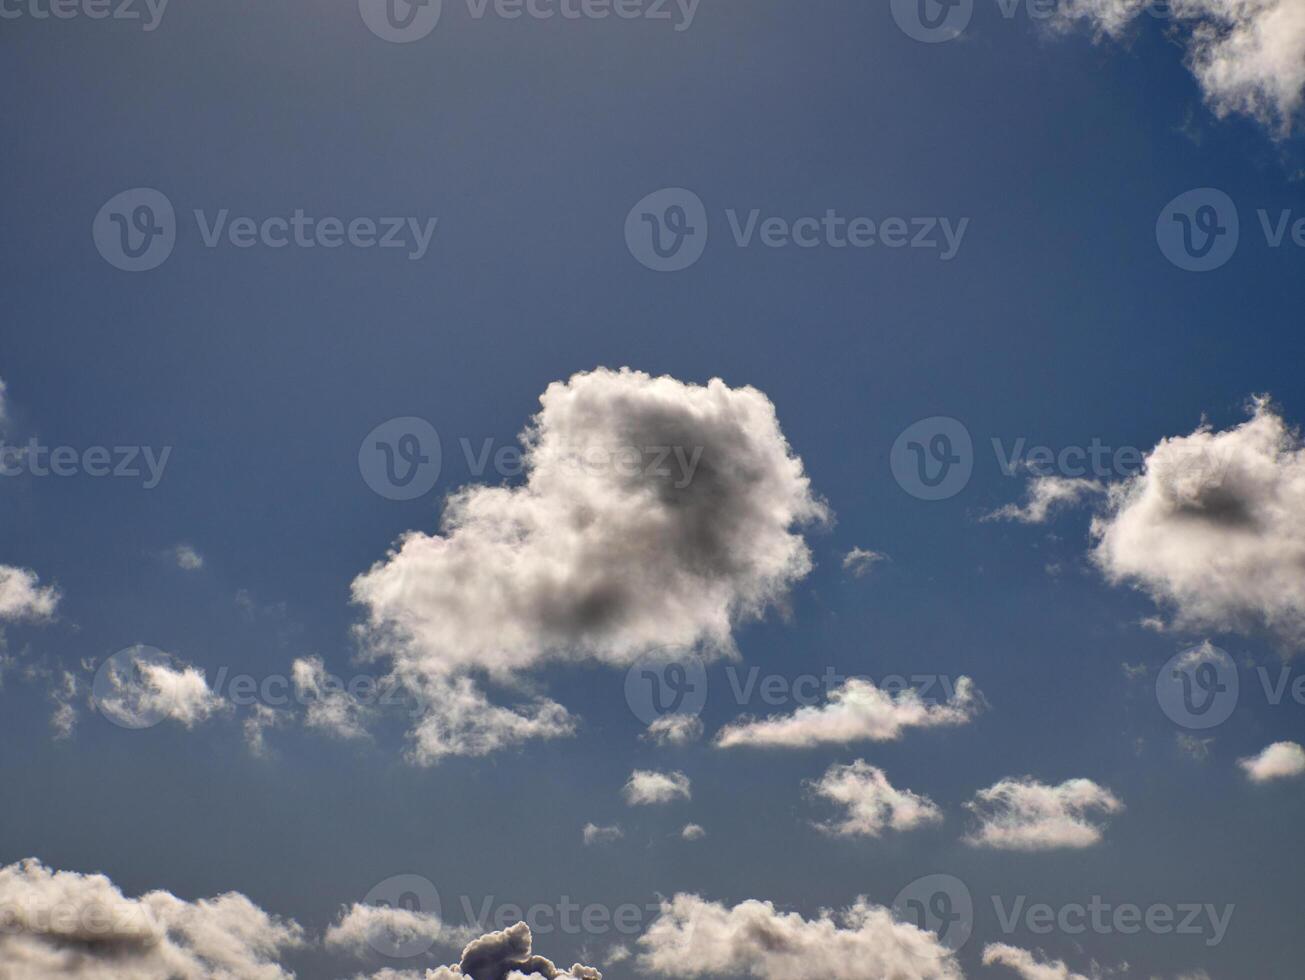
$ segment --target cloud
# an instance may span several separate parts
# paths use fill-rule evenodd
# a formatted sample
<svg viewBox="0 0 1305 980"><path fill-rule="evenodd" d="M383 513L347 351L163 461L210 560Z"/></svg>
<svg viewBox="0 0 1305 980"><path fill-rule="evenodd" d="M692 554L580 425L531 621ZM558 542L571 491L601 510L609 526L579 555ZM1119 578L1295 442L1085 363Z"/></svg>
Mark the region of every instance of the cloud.
<svg viewBox="0 0 1305 980"><path fill-rule="evenodd" d="M439 967L425 972L384 970L372 975L372 980L538 980L601 980L601 974L597 969L576 963L568 970L561 970L545 957L533 954L531 931L525 923L517 923L506 930L490 933L473 940L464 948L459 964Z"/></svg>
<svg viewBox="0 0 1305 980"><path fill-rule="evenodd" d="M622 838L625 834L619 825L599 826L588 822L583 828L582 833L584 844L588 845L612 843Z"/></svg>
<svg viewBox="0 0 1305 980"><path fill-rule="evenodd" d="M561 705L546 698L536 698L528 703L509 708L491 704L470 677L415 681L408 686L417 693L421 717L410 734L411 744L406 757L417 765L431 765L448 756L481 756L534 739L554 739L574 735L578 721Z"/></svg>
<svg viewBox="0 0 1305 980"><path fill-rule="evenodd" d="M292 664L292 676L297 700L306 706L305 726L342 739L361 739L369 737L366 725L370 713L369 708L345 689L339 679L327 673L323 661L316 656L296 659Z"/></svg>
<svg viewBox="0 0 1305 980"><path fill-rule="evenodd" d="M279 727L285 723L287 714L263 704L254 704L251 708L251 713L242 721L242 732L249 751L256 757L265 757L268 751L265 739L266 729Z"/></svg>
<svg viewBox="0 0 1305 980"><path fill-rule="evenodd" d="M449 496L439 533L408 532L384 559L353 581L353 598L366 612L359 633L371 654L390 657L404 682L442 683L475 674L503 683L548 662L593 662L625 666L656 647L678 645L721 654L733 653L733 627L784 604L790 588L813 567L800 527L828 517L780 429L773 404L754 387L730 388L718 379L701 386L632 371L599 369L547 387L539 411L523 434L525 482L518 486L470 486ZM462 742L455 725L440 740L441 755L483 750L485 740ZM545 730L557 734L561 716L550 706ZM438 713L442 699L429 698L427 708Z"/></svg>
<svg viewBox="0 0 1305 980"><path fill-rule="evenodd" d="M1216 433L1205 424L1189 435L1164 439L1146 458L1145 472L1112 488L1107 513L1093 521L1094 560L1110 582L1134 584L1156 601L1173 609L1179 627L1227 630L1266 629L1287 644L1305 643L1305 486L1305 451L1298 433L1290 429L1264 398L1251 405L1251 419L1235 428Z"/></svg>
<svg viewBox="0 0 1305 980"><path fill-rule="evenodd" d="M678 713L663 715L654 720L640 737L645 740L652 741L660 745L681 746L697 741L703 735L703 723L697 716Z"/></svg>
<svg viewBox="0 0 1305 980"><path fill-rule="evenodd" d="M197 570L203 567L204 559L191 545L183 543L177 545L174 551L174 557L179 568L189 571Z"/></svg>
<svg viewBox="0 0 1305 980"><path fill-rule="evenodd" d="M1220 118L1239 113L1256 119L1282 136L1290 134L1305 102L1305 7L1296 0L1168 0L1173 19L1184 33L1188 66L1198 80L1208 104ZM1105 35L1120 38L1128 27L1149 5L1148 0L1065 0L1058 6L1061 26L1084 21Z"/></svg>
<svg viewBox="0 0 1305 980"><path fill-rule="evenodd" d="M164 720L173 720L190 729L227 707L226 701L210 690L204 674L198 669L183 663L171 655L141 645L120 652L107 660L98 671L93 689L93 698L96 705L111 721L129 728L149 727Z"/></svg>
<svg viewBox="0 0 1305 980"><path fill-rule="evenodd" d="M66 740L72 738L78 718L78 711L74 704L80 689L77 677L71 671L61 670L57 679L52 681L48 694L55 707L51 717L51 724L57 740Z"/></svg>
<svg viewBox="0 0 1305 980"><path fill-rule="evenodd" d="M726 748L739 746L801 748L824 744L846 744L858 741L894 741L907 729L960 725L972 720L983 701L968 677L960 677L950 700L940 704L927 703L913 688L891 694L879 688L871 680L852 678L830 693L827 704L802 706L789 716L772 716L764 720L742 719L728 725L716 735L715 745Z"/></svg>
<svg viewBox="0 0 1305 980"><path fill-rule="evenodd" d="M891 785L883 771L860 759L848 765L831 765L822 778L809 785L812 794L845 807L845 813L840 821L817 824L825 832L838 836L860 836L879 837L885 828L902 831L943 821L942 811L927 797L918 795L908 790L898 790Z"/></svg>
<svg viewBox="0 0 1305 980"><path fill-rule="evenodd" d="M362 956L370 955L373 951L400 948L417 945L425 949L433 945L456 947L466 943L475 936L475 931L467 928L450 926L434 915L399 907L355 903L342 913L339 921L328 927L323 943L328 950Z"/></svg>
<svg viewBox="0 0 1305 980"><path fill-rule="evenodd" d="M983 521L1006 520L1029 524L1043 524L1049 519L1053 511L1074 506L1086 497L1104 493L1106 489L1100 481L1052 476L1033 476L1026 487L1026 499L1023 506L1008 504L983 516Z"/></svg>
<svg viewBox="0 0 1305 980"><path fill-rule="evenodd" d="M0 620L18 621L47 619L52 616L61 596L57 588L53 586L41 587L36 573L30 570L11 566L0 565Z"/></svg>
<svg viewBox="0 0 1305 980"><path fill-rule="evenodd" d="M863 577L871 571L875 565L885 561L890 561L889 556L884 553L858 547L853 547L844 557L842 563L843 569L858 578Z"/></svg>
<svg viewBox="0 0 1305 980"><path fill-rule="evenodd" d="M1202 738L1186 733L1177 733L1176 740L1180 752L1197 761L1206 761L1210 755L1210 747L1214 744L1215 738Z"/></svg>
<svg viewBox="0 0 1305 980"><path fill-rule="evenodd" d="M815 977L830 980L961 980L962 972L953 957L934 934L895 920L889 910L860 899L837 917L825 910L816 920L778 911L772 903L752 899L730 907L690 894L679 894L662 903L659 915L640 939L639 966L646 972L669 977L752 977L769 980Z"/></svg>
<svg viewBox="0 0 1305 980"><path fill-rule="evenodd" d="M707 836L707 832L701 825L690 823L685 825L681 832L681 838L687 841L695 841L703 839Z"/></svg>
<svg viewBox="0 0 1305 980"><path fill-rule="evenodd" d="M1125 807L1111 792L1088 779L1070 779L1057 786L1042 784L1027 776L1020 779L1006 778L976 794L975 799L965 805L980 819L980 826L964 840L972 846L1021 851L1041 851L1064 848L1079 849L1096 845L1102 838L1102 828L1088 821L1085 816L1091 812L1115 815Z"/></svg>
<svg viewBox="0 0 1305 980"><path fill-rule="evenodd" d="M634 770L623 789L623 795L628 805L657 805L671 802L678 798L682 798L686 800L691 798L691 784L689 779L684 773L676 771L668 773L646 770Z"/></svg>
<svg viewBox="0 0 1305 980"><path fill-rule="evenodd" d="M1094 972L1094 978L1072 972L1063 961L1036 958L1033 953L1007 944L997 943L984 946L982 961L985 966L999 965L1008 967L1025 980L1095 980L1100 977L1100 972Z"/></svg>
<svg viewBox="0 0 1305 980"><path fill-rule="evenodd" d="M128 976L134 980L234 980L288 980L292 975L275 963L281 951L303 945L303 932L296 923L271 917L244 896L234 892L191 903L159 890L130 900L104 875L51 870L32 858L0 869L0 956L6 980L114 980Z"/></svg>
<svg viewBox="0 0 1305 980"><path fill-rule="evenodd" d="M1278 779L1298 777L1305 773L1305 750L1297 742L1281 741L1268 746L1255 756L1241 759L1237 762L1253 782L1265 782Z"/></svg>

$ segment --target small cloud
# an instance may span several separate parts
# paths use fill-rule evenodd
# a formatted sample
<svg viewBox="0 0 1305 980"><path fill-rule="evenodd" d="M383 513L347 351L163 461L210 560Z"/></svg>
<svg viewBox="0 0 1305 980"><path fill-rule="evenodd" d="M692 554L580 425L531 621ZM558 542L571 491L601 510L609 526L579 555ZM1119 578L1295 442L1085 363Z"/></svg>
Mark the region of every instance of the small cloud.
<svg viewBox="0 0 1305 980"><path fill-rule="evenodd" d="M1047 522L1054 511L1074 506L1087 497L1104 494L1107 488L1099 481L1051 476L1036 476L1031 478L1026 489L1026 499L1023 506L1008 504L983 516L980 520L987 521L1008 520L1028 524L1042 524Z"/></svg>
<svg viewBox="0 0 1305 980"><path fill-rule="evenodd" d="M59 591L53 586L40 587L38 575L29 569L0 565L0 620L18 621L27 620L45 620L51 617L61 597Z"/></svg>
<svg viewBox="0 0 1305 980"><path fill-rule="evenodd" d="M1019 851L1041 851L1057 849L1081 849L1097 845L1102 840L1102 827L1087 820L1087 813L1116 814L1124 809L1123 803L1108 790L1087 779L1072 779L1056 786L1042 784L1028 776L1021 778L1007 778L980 792L965 806L979 817L980 826L964 839L970 846Z"/></svg>
<svg viewBox="0 0 1305 980"><path fill-rule="evenodd" d="M893 787L882 770L858 759L849 765L832 765L821 779L811 784L810 789L814 795L842 806L846 809L839 821L816 824L818 828L831 835L849 837L879 837L885 829L903 831L930 824L941 823L943 816L941 810L927 797Z"/></svg>
<svg viewBox="0 0 1305 980"><path fill-rule="evenodd" d="M703 724L697 716L678 713L660 716L650 724L640 738L664 746L683 746L698 740L703 735Z"/></svg>
<svg viewBox="0 0 1305 980"><path fill-rule="evenodd" d="M1215 742L1214 738L1202 738L1186 733L1177 733L1176 738L1177 744L1181 753L1197 761L1204 761L1210 757L1210 746Z"/></svg>
<svg viewBox="0 0 1305 980"><path fill-rule="evenodd" d="M1305 774L1305 750L1297 742L1283 741L1269 745L1257 755L1239 760L1238 764L1253 782L1261 783L1280 779L1295 778Z"/></svg>
<svg viewBox="0 0 1305 980"><path fill-rule="evenodd" d="M181 543L174 548L174 557L179 568L190 571L201 569L204 565L204 558L189 544Z"/></svg>
<svg viewBox="0 0 1305 980"><path fill-rule="evenodd" d="M689 841L695 841L703 839L707 836L706 830L700 825L694 823L690 823L685 825L681 832L682 839Z"/></svg>
<svg viewBox="0 0 1305 980"><path fill-rule="evenodd" d="M587 846L612 843L624 837L624 833L620 825L600 826L588 822L583 828L582 833L584 844Z"/></svg>
<svg viewBox="0 0 1305 980"><path fill-rule="evenodd" d="M691 798L691 784L689 779L684 773L676 771L667 773L648 770L634 770L622 791L628 805L657 805L669 803L679 798L687 800Z"/></svg>
<svg viewBox="0 0 1305 980"><path fill-rule="evenodd" d="M858 547L853 547L843 558L842 565L843 569L858 578L865 577L877 564L891 560L888 555L884 553Z"/></svg>

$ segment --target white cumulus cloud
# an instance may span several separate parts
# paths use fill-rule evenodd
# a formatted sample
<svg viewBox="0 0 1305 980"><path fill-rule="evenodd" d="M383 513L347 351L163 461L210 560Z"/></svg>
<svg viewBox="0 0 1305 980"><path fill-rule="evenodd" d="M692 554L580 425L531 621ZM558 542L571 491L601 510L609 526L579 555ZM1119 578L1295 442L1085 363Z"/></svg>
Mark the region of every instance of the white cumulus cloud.
<svg viewBox="0 0 1305 980"><path fill-rule="evenodd" d="M53 586L40 586L38 574L29 569L0 565L0 620L37 620L50 618L60 599L60 592Z"/></svg>
<svg viewBox="0 0 1305 980"><path fill-rule="evenodd" d="M226 702L211 690L204 675L199 669L165 653L141 645L122 651L110 658L98 671L93 689L93 697L97 707L112 721L129 728L145 728L166 720L175 721L190 729L227 707Z"/></svg>
<svg viewBox="0 0 1305 980"><path fill-rule="evenodd" d="M870 904L863 898L837 916L827 910L814 919L780 911L770 902L748 900L731 907L690 894L679 894L662 903L659 914L639 941L642 950L638 963L645 972L668 977L754 977L760 980L791 980L816 977L832 980L961 980L962 973L954 958L934 934L895 920L888 909Z"/></svg>
<svg viewBox="0 0 1305 980"><path fill-rule="evenodd" d="M1164 439L1146 458L1145 472L1112 488L1108 511L1093 522L1094 560L1111 582L1133 584L1173 611L1179 627L1229 630L1264 628L1289 645L1305 642L1305 451L1300 438L1264 398L1253 402L1251 419L1232 429L1216 432L1205 424L1189 435Z"/></svg>
<svg viewBox="0 0 1305 980"><path fill-rule="evenodd" d="M634 770L623 789L623 795L628 805L658 805L668 803L678 799L691 799L691 782L684 773L676 771L666 773L649 770Z"/></svg>
<svg viewBox="0 0 1305 980"><path fill-rule="evenodd" d="M652 741L659 745L682 746L697 741L703 735L703 723L697 716L683 713L661 715L651 723L641 737L645 740Z"/></svg>
<svg viewBox="0 0 1305 980"><path fill-rule="evenodd" d="M976 798L965 806L978 816L980 824L965 840L971 846L1020 851L1041 851L1057 849L1080 849L1093 846L1102 840L1102 827L1088 818L1089 814L1114 815L1125 807L1110 791L1087 779L1070 779L1056 786L1039 783L1030 776L1018 779L1006 778L976 794Z"/></svg>
<svg viewBox="0 0 1305 980"><path fill-rule="evenodd" d="M1107 489L1099 481L1077 478L1050 476L1033 476L1026 487L1026 499L1023 505L1008 504L984 516L984 521L1007 520L1030 524L1041 524L1047 522L1054 511L1076 505L1087 497L1102 494Z"/></svg>
<svg viewBox="0 0 1305 980"><path fill-rule="evenodd" d="M764 719L743 719L729 724L716 735L715 744L720 747L742 746L796 748L827 744L845 744L861 741L894 741L907 729L960 725L970 721L982 705L981 697L968 677L960 677L949 700L942 703L929 703L913 688L890 694L867 679L851 678L831 692L826 704L803 706L788 716L774 716Z"/></svg>
<svg viewBox="0 0 1305 980"><path fill-rule="evenodd" d="M1281 741L1268 746L1255 756L1241 759L1238 763L1252 781L1261 782L1298 777L1305 774L1305 749L1298 743L1287 741Z"/></svg>
<svg viewBox="0 0 1305 980"><path fill-rule="evenodd" d="M820 779L810 784L810 790L815 796L839 805L845 809L839 820L818 824L821 829L838 836L860 836L879 837L885 829L902 831L941 822L943 818L941 810L927 797L893 787L882 770L859 759L848 765L833 764Z"/></svg>

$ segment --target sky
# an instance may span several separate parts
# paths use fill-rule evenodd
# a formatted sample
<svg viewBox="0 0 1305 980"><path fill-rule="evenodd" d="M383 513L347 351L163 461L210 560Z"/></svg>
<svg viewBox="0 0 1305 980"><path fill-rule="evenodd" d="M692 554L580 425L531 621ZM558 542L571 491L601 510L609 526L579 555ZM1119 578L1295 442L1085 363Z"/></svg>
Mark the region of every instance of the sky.
<svg viewBox="0 0 1305 980"><path fill-rule="evenodd" d="M451 980L700 978L1275 980L1300 976L1300 829L1305 823L1305 412L1304 8L1295 0L977 0L799 4L757 0L378 0L207 4L183 0L0 0L4 131L0 380L0 980Z"/></svg>

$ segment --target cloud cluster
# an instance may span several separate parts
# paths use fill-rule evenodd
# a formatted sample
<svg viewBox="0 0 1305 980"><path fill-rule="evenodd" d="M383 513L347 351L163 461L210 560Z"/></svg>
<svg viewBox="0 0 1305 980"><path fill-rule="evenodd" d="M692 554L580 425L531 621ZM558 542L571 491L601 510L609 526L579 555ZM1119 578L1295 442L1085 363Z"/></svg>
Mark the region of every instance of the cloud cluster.
<svg viewBox="0 0 1305 980"><path fill-rule="evenodd" d="M1199 82L1208 103L1220 117L1235 113L1253 117L1283 136L1290 133L1305 104L1305 6L1297 0L1167 0L1172 18L1185 32L1188 65ZM1061 25L1086 21L1101 33L1118 38L1150 5L1150 0L1063 0L1058 7Z"/></svg>
<svg viewBox="0 0 1305 980"><path fill-rule="evenodd" d="M276 963L281 952L301 945L305 941L300 926L268 915L242 895L231 893L191 903L159 890L130 900L106 876L51 870L32 858L0 869L0 960L6 980L50 980L53 976L70 980L177 980L288 980L292 975Z"/></svg>
<svg viewBox="0 0 1305 980"><path fill-rule="evenodd" d="M882 770L860 759L848 765L833 764L820 779L810 784L810 790L816 796L844 807L846 811L839 821L817 824L821 829L836 836L863 836L878 837L886 828L901 831L941 822L943 818L941 810L927 797L893 787Z"/></svg>
<svg viewBox="0 0 1305 980"><path fill-rule="evenodd" d="M541 409L523 435L525 482L518 486L471 486L449 496L439 533L409 532L387 556L353 582L353 598L366 612L360 633L371 652L392 658L396 672L413 687L436 682L447 695L452 680L479 673L501 683L549 661L587 661L625 666L653 648L673 645L730 653L734 626L783 603L791 586L811 569L811 556L799 529L827 515L780 429L773 404L754 387L731 388L718 379L701 386L632 371L599 369L551 385L541 397ZM554 706L523 715L490 717L471 724L472 737L464 741L460 724L437 723L436 752L416 752L418 759L479 750L496 741L514 742L540 733L557 734L562 721ZM431 714L443 710L440 696L426 699Z"/></svg>
<svg viewBox="0 0 1305 980"><path fill-rule="evenodd" d="M1088 819L1089 813L1114 814L1124 810L1123 804L1109 791L1088 779L1070 779L1056 786L1039 783L1031 777L1007 778L977 793L974 800L965 804L980 820L978 828L965 838L971 846L1020 851L1042 851L1056 849L1080 849L1096 845L1102 838L1102 828Z"/></svg>
<svg viewBox="0 0 1305 980"><path fill-rule="evenodd" d="M52 616L60 598L60 592L53 586L40 587L38 575L29 569L0 565L0 619L13 621L46 619Z"/></svg>
<svg viewBox="0 0 1305 980"><path fill-rule="evenodd" d="M720 747L751 746L756 747L803 748L823 744L847 744L860 741L894 741L907 729L960 725L970 722L982 705L982 699L969 677L960 677L949 700L939 704L928 703L912 688L892 694L881 689L868 679L851 678L830 693L826 704L803 706L790 715L756 719L742 719L728 725L717 734L715 744Z"/></svg>
<svg viewBox="0 0 1305 980"><path fill-rule="evenodd" d="M1008 504L984 516L984 521L1007 520L1030 524L1041 524L1046 522L1055 510L1075 506L1087 497L1105 493L1106 487L1098 481L1085 479L1053 476L1034 476L1026 488L1026 499L1023 505Z"/></svg>
<svg viewBox="0 0 1305 980"><path fill-rule="evenodd" d="M889 909L869 904L863 897L837 917L826 911L810 921L795 913L779 912L771 902L748 900L731 907L690 894L678 894L662 904L658 916L640 939L639 967L646 972L669 977L754 977L765 980L817 977L827 980L961 980L962 972L953 957L934 934L895 920Z"/></svg>
<svg viewBox="0 0 1305 980"><path fill-rule="evenodd" d="M1294 778L1305 774L1305 749L1298 743L1287 741L1281 741L1268 746L1255 756L1239 759L1238 764L1253 782L1266 782L1279 779Z"/></svg>
<svg viewBox="0 0 1305 980"><path fill-rule="evenodd" d="M1230 630L1265 628L1286 644L1305 643L1305 454L1299 434L1291 429L1264 398L1251 405L1251 419L1234 428L1216 433L1205 424L1189 435L1164 439L1146 458L1145 472L1112 488L1107 512L1093 521L1094 561L1111 582L1136 584L1157 602L1172 607L1179 627Z"/></svg>
<svg viewBox="0 0 1305 980"><path fill-rule="evenodd" d="M657 805L669 803L677 799L691 799L691 784L689 778L683 773L677 771L666 773L649 770L634 770L623 789L623 795L628 805Z"/></svg>
<svg viewBox="0 0 1305 980"><path fill-rule="evenodd" d="M602 974L596 968L575 964L568 970L561 970L549 959L533 953L531 929L524 923L517 923L507 929L483 935L467 944L458 964L422 971L401 971L386 969L372 975L370 980L602 980Z"/></svg>

